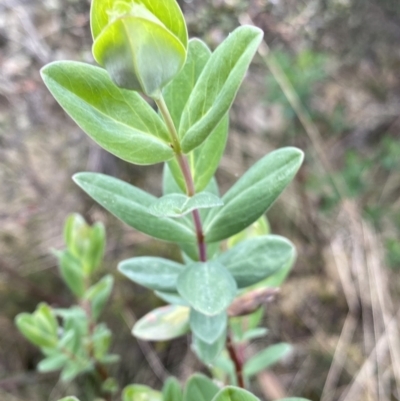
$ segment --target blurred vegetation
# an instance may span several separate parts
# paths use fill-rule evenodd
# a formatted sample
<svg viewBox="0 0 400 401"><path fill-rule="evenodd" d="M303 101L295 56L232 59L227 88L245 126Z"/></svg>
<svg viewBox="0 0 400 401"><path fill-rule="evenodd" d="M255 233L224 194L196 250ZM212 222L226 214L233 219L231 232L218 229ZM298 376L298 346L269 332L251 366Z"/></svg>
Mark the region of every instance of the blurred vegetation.
<svg viewBox="0 0 400 401"><path fill-rule="evenodd" d="M266 43L315 124L327 166L323 163L304 126L288 102L276 80L260 57L256 58L236 101L231 118L230 140L217 178L224 188L265 153L281 145L299 145L306 153L306 162L297 180L267 215L273 232L287 236L296 243L299 255L295 268L277 301L268 305L263 323L269 328L268 340L256 340L247 351L281 341L294 344L293 357L253 382L255 390L265 401L294 393L314 400L333 401L396 400L400 375L398 364L400 329L395 318L400 297L398 274L400 267L400 81L400 3L396 0L312 0L305 2L294 0L210 0L205 2L181 1L191 35L203 37L213 48L248 14L265 32ZM88 140L53 101L41 82L38 71L46 63L56 59L90 60L91 39L88 24L89 0L47 1L5 0L0 3L0 172L2 187L0 194L0 364L0 399L6 401L56 400L77 388L58 383L54 374L39 375L35 370L41 355L20 336L12 322L21 311L33 312L36 304L43 301L55 307L69 306L73 300L57 275L57 264L48 249L62 247L61 226L70 212L81 212L88 221L104 221L108 234L106 257L100 273L115 276L115 290L103 317L115 335L111 351L122 356L121 364L111 372L121 386L135 381L160 389L162 380L171 373L184 380L199 367L185 340L144 345L129 335L133 321L162 303L146 291L127 282L116 273L116 262L133 255L161 254L172 259L180 258L175 247L148 238L125 227L86 197L71 183L70 176L77 171L99 171L122 178L160 195L161 169L123 166ZM344 190L339 194L332 183L340 181ZM379 355L374 351L379 344Z"/></svg>

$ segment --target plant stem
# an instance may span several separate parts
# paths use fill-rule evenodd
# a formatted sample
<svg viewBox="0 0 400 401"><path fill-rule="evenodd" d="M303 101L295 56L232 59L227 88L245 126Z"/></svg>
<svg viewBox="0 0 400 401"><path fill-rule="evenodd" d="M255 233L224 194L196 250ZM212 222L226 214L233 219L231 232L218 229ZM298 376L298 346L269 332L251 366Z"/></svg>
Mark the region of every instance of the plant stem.
<svg viewBox="0 0 400 401"><path fill-rule="evenodd" d="M187 195L191 197L195 195L195 188L191 171L186 158L182 153L177 132L171 116L163 98L161 94L155 101L171 135L172 145L178 163L185 181L186 187ZM243 373L243 363L236 350L231 337L228 331L227 338L227 348L231 359L234 364L238 386L245 389ZM196 231L197 241L199 253L199 260L206 263L207 257L207 253L201 219L199 212L196 208L192 213L194 223Z"/></svg>
<svg viewBox="0 0 400 401"><path fill-rule="evenodd" d="M173 150L174 150L176 159L180 167L185 182L187 195L191 197L195 195L195 187L191 171L186 158L182 153L178 136L177 131L167 106L162 95L155 101L162 115L171 136ZM198 210L196 208L192 213L196 234L200 261L205 262L207 258L206 245L202 225L201 218Z"/></svg>
<svg viewBox="0 0 400 401"><path fill-rule="evenodd" d="M238 355L237 351L233 343L231 335L228 332L227 337L227 348L230 358L234 364L237 382L237 385L241 388L245 388L243 373L243 364L241 360Z"/></svg>

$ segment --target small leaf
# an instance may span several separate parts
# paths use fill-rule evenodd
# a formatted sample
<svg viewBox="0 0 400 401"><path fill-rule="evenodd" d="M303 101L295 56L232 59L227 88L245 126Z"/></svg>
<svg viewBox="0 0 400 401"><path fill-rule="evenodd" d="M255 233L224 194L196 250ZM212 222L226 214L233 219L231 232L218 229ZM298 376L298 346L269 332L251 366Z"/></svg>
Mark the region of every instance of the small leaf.
<svg viewBox="0 0 400 401"><path fill-rule="evenodd" d="M189 306L188 302L183 299L178 293L173 292L155 291L155 295L164 301L169 304L189 307Z"/></svg>
<svg viewBox="0 0 400 401"><path fill-rule="evenodd" d="M273 203L279 196L294 177L302 162L303 158L303 152L295 148L283 148L270 153L260 160L247 171L230 189L222 198L224 204L223 208L212 210L209 214L204 224L204 230L207 242L213 242L225 239L234 235L241 231L257 220Z"/></svg>
<svg viewBox="0 0 400 401"><path fill-rule="evenodd" d="M118 270L129 279L134 282L153 290L172 292L176 291L177 280L178 276L184 269L184 265L163 258L155 257L138 257L134 258L128 259L119 263Z"/></svg>
<svg viewBox="0 0 400 401"><path fill-rule="evenodd" d="M162 400L165 401L182 401L183 399L183 393L179 382L176 378L172 377L169 377L164 383L162 391Z"/></svg>
<svg viewBox="0 0 400 401"><path fill-rule="evenodd" d="M123 391L122 397L122 401L162 401L162 394L159 392L154 390L147 386L141 385L128 385Z"/></svg>
<svg viewBox="0 0 400 401"><path fill-rule="evenodd" d="M194 350L201 361L207 365L209 365L213 363L223 350L225 348L226 338L226 332L224 332L214 343L210 344L205 342L200 339L195 335L193 335L193 346Z"/></svg>
<svg viewBox="0 0 400 401"><path fill-rule="evenodd" d="M248 287L274 274L280 269L284 268L289 261L294 259L295 255L295 249L291 242L282 237L273 235L255 237L241 242L226 252L222 253L216 260L222 264L228 269L235 279L239 288Z"/></svg>
<svg viewBox="0 0 400 401"><path fill-rule="evenodd" d="M202 313L209 316L217 315L226 310L236 295L236 284L232 276L224 266L217 262L210 261L205 263L195 263L186 267L184 271L178 276L177 289L181 296L188 301L193 308Z"/></svg>
<svg viewBox="0 0 400 401"><path fill-rule="evenodd" d="M210 379L204 375L197 373L190 377L190 378L187 382L185 387L183 401L210 401L219 390L219 387Z"/></svg>
<svg viewBox="0 0 400 401"><path fill-rule="evenodd" d="M309 399L294 397L289 397L291 398L287 398L276 400L279 401L310 401Z"/></svg>
<svg viewBox="0 0 400 401"><path fill-rule="evenodd" d="M66 397L59 400L60 401L79 401L79 399L73 396L68 396L70 397Z"/></svg>
<svg viewBox="0 0 400 401"><path fill-rule="evenodd" d="M156 217L149 212L149 207L157 198L125 182L106 175L93 173L77 173L73 178L76 183L97 202L117 217L132 227L153 237L167 241L178 242L196 242L196 237L193 229L183 222L175 219L166 218L160 219Z"/></svg>
<svg viewBox="0 0 400 401"><path fill-rule="evenodd" d="M210 193L202 192L191 197L181 194L170 194L160 198L149 207L149 212L158 217L170 217L174 218L181 217L197 209L202 209L213 208L223 206L222 200L218 197Z"/></svg>
<svg viewBox="0 0 400 401"><path fill-rule="evenodd" d="M68 360L69 359L67 355L61 353L57 353L53 355L46 358L39 362L37 368L39 372L47 372L56 371L62 368Z"/></svg>
<svg viewBox="0 0 400 401"><path fill-rule="evenodd" d="M249 341L254 339L261 338L267 335L268 333L268 329L260 327L259 328L255 328L247 331L243 334L242 340L245 341Z"/></svg>
<svg viewBox="0 0 400 401"><path fill-rule="evenodd" d="M163 341L170 340L185 334L189 331L189 308L175 305L170 305L155 309L137 321L133 328L132 333L135 337L149 341Z"/></svg>
<svg viewBox="0 0 400 401"><path fill-rule="evenodd" d="M213 401L260 401L259 399L249 392L243 389L242 389L235 387L229 386L227 387L226 387L217 394L212 400Z"/></svg>
<svg viewBox="0 0 400 401"><path fill-rule="evenodd" d="M173 151L169 145L170 140L168 132L163 122L157 114L138 93L120 89L111 81L105 70L87 64L69 61L58 61L45 66L41 71L42 77L49 90L62 107L89 136L107 151L124 160L133 163L143 165L153 164L168 160L173 157Z"/></svg>
<svg viewBox="0 0 400 401"><path fill-rule="evenodd" d="M269 347L260 352L256 355L251 358L245 363L243 371L245 376L250 377L271 366L278 362L288 354L292 349L291 345L286 343L280 343Z"/></svg>
<svg viewBox="0 0 400 401"><path fill-rule="evenodd" d="M227 324L227 313L224 311L217 315L212 316L208 316L203 314L199 312L194 309L191 309L190 316L190 326L192 331L198 338L207 343L211 344L215 342L226 330Z"/></svg>
<svg viewBox="0 0 400 401"><path fill-rule="evenodd" d="M89 288L85 294L85 298L91 302L91 308L94 320L96 321L99 317L111 294L113 288L114 280L111 275L106 275L108 276L103 277L99 282Z"/></svg>
<svg viewBox="0 0 400 401"><path fill-rule="evenodd" d="M44 331L38 327L36 322L34 316L27 313L21 313L16 316L15 322L17 326L20 331L29 341L40 347L54 348L57 344L57 339L46 331Z"/></svg>
<svg viewBox="0 0 400 401"><path fill-rule="evenodd" d="M78 364L80 363L72 362L70 361L64 368L61 373L60 378L61 381L65 383L71 381L80 374L90 369L91 365L92 364L88 361L86 365Z"/></svg>
<svg viewBox="0 0 400 401"><path fill-rule="evenodd" d="M164 90L164 98L176 127L179 128L182 113L193 89L202 71L210 57L211 53L206 44L198 39L193 39L189 41L188 53L186 63L182 70ZM224 150L228 134L229 116L226 116L210 134L205 142L188 155L188 160L195 186L196 193L204 190L213 176L218 166ZM181 190L185 191L185 181L178 163L175 158L168 162L173 174Z"/></svg>
<svg viewBox="0 0 400 401"><path fill-rule="evenodd" d="M243 26L238 28L214 51L199 78L186 104L182 117L179 129L179 133L182 140L182 150L187 153L199 146L213 131L229 111L241 83L252 59L263 37L262 31L258 28L247 26Z"/></svg>
<svg viewBox="0 0 400 401"><path fill-rule="evenodd" d="M67 250L60 253L59 263L59 267L61 275L64 281L72 292L79 298L83 297L85 290L85 279L84 275L83 268L81 261L74 256Z"/></svg>

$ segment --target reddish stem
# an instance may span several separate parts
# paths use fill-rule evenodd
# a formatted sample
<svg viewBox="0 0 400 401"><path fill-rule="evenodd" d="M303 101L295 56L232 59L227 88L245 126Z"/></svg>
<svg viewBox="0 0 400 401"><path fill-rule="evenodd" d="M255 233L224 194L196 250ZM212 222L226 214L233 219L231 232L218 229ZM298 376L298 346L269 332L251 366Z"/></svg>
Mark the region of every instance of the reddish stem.
<svg viewBox="0 0 400 401"><path fill-rule="evenodd" d="M237 381L238 386L241 388L245 388L243 373L243 363L237 352L233 343L231 335L228 332L227 339L227 348L229 355L231 359L234 364Z"/></svg>

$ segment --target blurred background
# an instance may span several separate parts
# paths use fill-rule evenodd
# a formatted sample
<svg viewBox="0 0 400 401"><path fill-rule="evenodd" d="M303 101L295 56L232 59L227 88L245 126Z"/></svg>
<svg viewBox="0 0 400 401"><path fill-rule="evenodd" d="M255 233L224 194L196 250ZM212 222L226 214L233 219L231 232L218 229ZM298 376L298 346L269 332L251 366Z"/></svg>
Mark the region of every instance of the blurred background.
<svg viewBox="0 0 400 401"><path fill-rule="evenodd" d="M265 30L265 42L253 63L232 109L229 142L216 178L224 192L245 170L266 153L280 146L296 146L304 150L307 158L295 181L267 214L274 233L289 237L298 246L298 261L276 300L267 307L265 323L270 335L252 344L248 352L284 340L295 345L292 354L273 369L259 375L252 388L264 401L295 394L316 401L391 401L400 399L400 54L400 2L396 0L190 0L180 2L187 19L190 35L200 37L214 49L239 23L253 23ZM62 225L69 212L81 212L88 221L103 220L107 229L107 251L103 271L114 274L118 284L103 318L114 332L112 351L121 355L123 360L111 370L121 386L134 381L160 388L163 379L172 373L182 380L201 367L191 352L186 338L166 343L140 343L129 334L133 321L161 303L154 295L121 277L116 271L117 261L130 256L157 254L177 260L177 249L129 229L96 205L71 182L71 175L79 171L96 171L119 177L159 196L162 166L140 167L127 165L101 150L69 119L48 93L40 78L39 69L48 62L64 59L92 62L89 22L90 0L0 0L0 401L52 401L85 387L84 379L68 385L58 382L58 374L39 374L35 370L41 354L18 333L12 319L22 311L32 312L41 300L56 306L69 306L73 299L61 282L51 248L63 248Z"/></svg>

